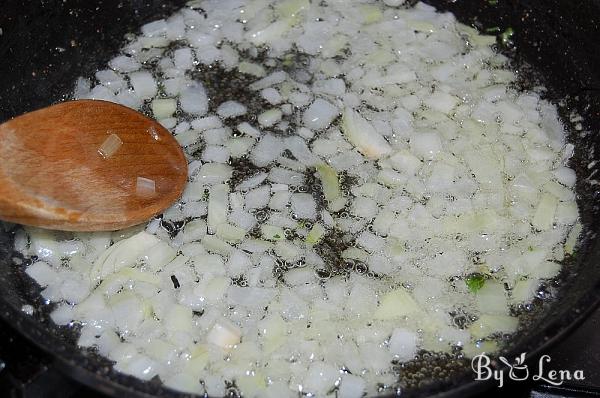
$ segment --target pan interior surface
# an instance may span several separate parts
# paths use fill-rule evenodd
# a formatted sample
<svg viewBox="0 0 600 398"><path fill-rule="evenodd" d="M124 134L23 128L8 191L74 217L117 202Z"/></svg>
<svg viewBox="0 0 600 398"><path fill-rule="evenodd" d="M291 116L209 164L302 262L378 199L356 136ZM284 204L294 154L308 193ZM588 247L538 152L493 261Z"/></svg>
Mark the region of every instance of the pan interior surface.
<svg viewBox="0 0 600 398"><path fill-rule="evenodd" d="M564 61L568 55L586 57L587 53L572 53L576 40L565 46L561 46L566 37L576 36L586 28L593 30L595 26L576 27L567 23L552 26L553 18L568 20L577 17L572 9L568 12L556 1L556 11L545 14L529 5L512 6L504 4L484 6L480 8L441 3L435 5L443 9L448 7L467 22L473 22L482 29L498 27L502 32L511 27L517 32L514 39L516 45L512 54L524 76L521 82L525 87L542 82L548 89L548 98L555 101L563 100L563 120L568 123L572 110L578 110L583 117L583 129L578 132L574 122L570 141L576 143L576 151L572 166L577 170L580 182L578 186L579 201L585 234L577 254L555 287L548 286L560 300L547 303L542 300L537 301L538 310L531 313L531 329L542 331L537 336L523 336L515 345L515 352L526 350L533 353L544 342L558 335L597 302L592 289L597 283L598 277L591 266L595 258L595 222L597 209L594 204L595 192L593 186L584 183L594 168L588 167L592 159L596 137L586 132L598 127L596 119L586 111L586 105L599 103L594 90L598 87L591 71L585 69L582 63ZM167 392L155 383L143 383L114 372L107 361L90 352L80 352L75 347L73 334L53 325L47 319L48 311L39 298L39 289L22 273L22 267L13 267L12 261L20 262L12 251L11 235L7 232L4 237L5 271L2 277L4 285L10 287L3 291L3 314L18 321L14 325L34 340L53 342L46 347L59 347L57 356L72 366L78 366L101 375L95 379L83 371L78 373L101 386L116 386L152 393ZM56 54L32 50L31 55L46 60L47 66L37 70L25 67L26 61L15 60L25 64L17 73L36 73L31 84L39 84L35 89L55 93L42 101L59 100L62 94L69 91L71 82L86 70L93 73L107 57L86 58L86 46L82 43L65 51L76 61L81 58L80 69L72 66L72 70L61 70L59 59L70 60L58 50ZM462 365L452 375L464 374L462 380L451 376L444 381L425 371L423 379L414 379L419 388L406 393L440 392L469 381L472 375L462 372ZM25 94L13 101L5 95L10 89L3 87L1 98L12 108L5 107L13 114L38 106L41 100L34 95L27 96L27 87L16 87ZM442 358L424 358L412 369L408 366L405 371L408 380L411 373L440 364L452 371L452 366ZM160 7L140 7L148 12L145 17L138 16L132 20L130 30L167 12ZM35 320L18 313L24 303L34 303L43 310L36 311ZM555 38L553 47L566 52L558 57L548 48L540 44L549 35ZM122 42L117 32L104 33L109 43L111 39L115 42L106 51L110 51ZM548 76L564 76L553 81L540 78L534 71L553 69ZM98 14L92 12L94 21L100 20L105 12L107 19L114 17L107 6L104 12L102 7ZM554 61L541 68L542 60L554 58L566 62L567 68ZM533 15L534 23L525 24L519 20L524 14ZM575 30L569 34L559 32L564 26ZM85 15L85 9L73 4L78 14ZM65 11L55 18L66 18L69 13ZM92 42L85 34L74 36ZM569 72L570 79L564 79L565 70ZM499 24L497 14L503 15ZM13 49L9 44L6 51Z"/></svg>

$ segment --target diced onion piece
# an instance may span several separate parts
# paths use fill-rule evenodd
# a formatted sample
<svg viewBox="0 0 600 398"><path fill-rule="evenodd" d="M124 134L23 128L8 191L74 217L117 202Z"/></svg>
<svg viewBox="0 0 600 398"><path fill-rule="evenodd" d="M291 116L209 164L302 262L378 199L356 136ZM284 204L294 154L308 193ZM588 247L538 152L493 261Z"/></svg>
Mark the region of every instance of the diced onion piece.
<svg viewBox="0 0 600 398"><path fill-rule="evenodd" d="M162 241L151 248L143 254L142 258L147 266L152 270L158 271L162 267L172 261L177 255L177 251L166 242Z"/></svg>
<svg viewBox="0 0 600 398"><path fill-rule="evenodd" d="M216 231L216 235L222 239L229 242L239 242L244 238L246 234L246 230L227 223L217 224Z"/></svg>
<svg viewBox="0 0 600 398"><path fill-rule="evenodd" d="M239 184L237 185L235 189L239 191L243 191L251 189L256 187L262 183L264 182L268 175L266 172L262 172L250 177Z"/></svg>
<svg viewBox="0 0 600 398"><path fill-rule="evenodd" d="M236 126L237 130L243 134L256 138L260 137L262 133L258 130L250 125L249 123L245 122L243 122Z"/></svg>
<svg viewBox="0 0 600 398"><path fill-rule="evenodd" d="M558 203L558 200L553 195L549 194L543 194L541 199L539 203L532 221L532 225L539 230L547 230L551 228L554 222L554 219Z"/></svg>
<svg viewBox="0 0 600 398"><path fill-rule="evenodd" d="M300 137L296 136L292 136L286 138L284 142L285 147L290 151L296 160L307 166L311 167L320 164L322 161L316 156L311 152L305 140Z"/></svg>
<svg viewBox="0 0 600 398"><path fill-rule="evenodd" d="M192 320L192 310L185 306L176 304L171 306L167 312L164 321L164 323L167 329L172 331L191 332L193 327Z"/></svg>
<svg viewBox="0 0 600 398"><path fill-rule="evenodd" d="M127 362L117 362L117 365L115 365L115 369L119 371L123 372L143 380L149 380L156 376L158 372L158 367L156 361L153 360L144 355L137 354Z"/></svg>
<svg viewBox="0 0 600 398"><path fill-rule="evenodd" d="M441 140L438 134L434 132L415 133L410 139L410 146L413 153L422 158L426 160L432 160L443 150Z"/></svg>
<svg viewBox="0 0 600 398"><path fill-rule="evenodd" d="M226 184L220 184L214 186L210 189L208 207L208 214L207 219L209 230L215 231L217 226L227 222L229 194L229 186Z"/></svg>
<svg viewBox="0 0 600 398"><path fill-rule="evenodd" d="M320 241L323 237L324 236L326 231L324 227L319 223L315 223L308 234L305 240L307 244L314 245L320 242Z"/></svg>
<svg viewBox="0 0 600 398"><path fill-rule="evenodd" d="M141 66L140 64L135 58L124 55L120 55L109 61L109 66L113 69L122 72L131 72L139 69Z"/></svg>
<svg viewBox="0 0 600 398"><path fill-rule="evenodd" d="M26 273L37 282L40 286L45 287L49 285L54 285L58 283L60 279L60 277L56 270L49 265L43 261L36 261L26 269Z"/></svg>
<svg viewBox="0 0 600 398"><path fill-rule="evenodd" d="M243 392L244 390L244 395L252 397L260 397L265 396L264 393L267 387L267 382L266 384L265 377L259 372L256 371L249 375L239 376L236 380L236 384Z"/></svg>
<svg viewBox="0 0 600 398"><path fill-rule="evenodd" d="M459 99L457 97L447 93L437 91L424 100L424 104L428 106L433 109L446 114L450 113L455 106L459 103Z"/></svg>
<svg viewBox="0 0 600 398"><path fill-rule="evenodd" d="M277 108L273 108L262 113L258 115L258 121L261 126L268 127L272 126L276 123L281 120L282 114L281 110Z"/></svg>
<svg viewBox="0 0 600 398"><path fill-rule="evenodd" d="M292 19L287 19L283 20L276 21L271 24L263 29L259 29L251 31L246 34L247 39L253 43L253 44L258 45L269 43L275 40L280 37L289 30L292 26Z"/></svg>
<svg viewBox="0 0 600 398"><path fill-rule="evenodd" d="M261 233L264 239L276 241L285 239L285 233L283 229L283 228L276 226L266 224L262 224L264 225L261 225Z"/></svg>
<svg viewBox="0 0 600 398"><path fill-rule="evenodd" d="M422 311L420 307L410 294L410 293L403 289L396 289L387 293L380 299L380 303L377 309L373 315L375 319L387 320L390 319L395 319L420 313Z"/></svg>
<svg viewBox="0 0 600 398"><path fill-rule="evenodd" d="M268 204L270 196L270 188L265 185L252 189L247 192L245 198L245 203L246 209L252 209L263 208Z"/></svg>
<svg viewBox="0 0 600 398"><path fill-rule="evenodd" d="M204 88L199 82L195 82L195 83L186 88L181 92L180 99L180 104L182 109L186 112L195 115L203 116L208 110L208 98L206 92Z"/></svg>
<svg viewBox="0 0 600 398"><path fill-rule="evenodd" d="M234 275L243 275L252 266L252 262L246 253L241 250L233 250L229 256L226 267L229 274ZM239 304L243 301L246 306L251 306L250 297L252 290L244 288L241 291L231 286L228 298L232 303ZM241 296L250 301L246 302L243 300L236 300L239 296L235 295L240 292L242 292Z"/></svg>
<svg viewBox="0 0 600 398"><path fill-rule="evenodd" d="M317 171L323 187L323 191L325 198L328 202L332 202L341 196L341 192L339 178L335 169L328 165L323 163L316 166Z"/></svg>
<svg viewBox="0 0 600 398"><path fill-rule="evenodd" d="M338 198L329 203L328 208L331 211L336 212L341 210L345 207L347 202L346 198L342 197L338 197Z"/></svg>
<svg viewBox="0 0 600 398"><path fill-rule="evenodd" d="M233 172L232 167L226 164L218 163L204 163L200 168L196 174L196 180L197 180L205 184L213 184L222 182L228 180L231 176Z"/></svg>
<svg viewBox="0 0 600 398"><path fill-rule="evenodd" d="M539 280L527 279L525 280L521 280L516 282L511 292L511 302L518 304L523 303L529 301L533 296L539 284Z"/></svg>
<svg viewBox="0 0 600 398"><path fill-rule="evenodd" d="M236 137L227 141L225 145L228 149L232 158L239 158L247 154L252 146L254 145L255 141L252 137Z"/></svg>
<svg viewBox="0 0 600 398"><path fill-rule="evenodd" d="M282 102L282 97L278 91L276 89L269 87L270 88L266 88L261 91L261 96L268 102L272 105L276 105Z"/></svg>
<svg viewBox="0 0 600 398"><path fill-rule="evenodd" d="M342 119L342 129L347 139L364 155L371 159L378 159L392 151L391 147L384 137L377 133L372 124L365 119L357 112L350 108L345 108Z"/></svg>
<svg viewBox="0 0 600 398"><path fill-rule="evenodd" d="M304 390L319 396L325 395L327 391L334 387L340 376L340 372L337 368L330 364L322 362L315 362L310 365L303 381Z"/></svg>
<svg viewBox="0 0 600 398"><path fill-rule="evenodd" d="M299 218L306 219L315 219L317 215L316 203L314 199L311 194L305 193L294 193L291 197L291 209L294 214Z"/></svg>
<svg viewBox="0 0 600 398"><path fill-rule="evenodd" d="M283 152L284 148L283 142L281 138L268 134L263 136L260 140L254 147L250 155L251 162L260 167L264 167L279 157L279 155Z"/></svg>
<svg viewBox="0 0 600 398"><path fill-rule="evenodd" d="M155 119L163 119L171 117L175 112L177 108L177 103L175 99L157 99L152 100L151 107L153 114Z"/></svg>
<svg viewBox="0 0 600 398"><path fill-rule="evenodd" d="M338 398L359 398L363 397L366 386L366 383L364 379L356 375L346 373L342 375L341 383L338 392Z"/></svg>
<svg viewBox="0 0 600 398"><path fill-rule="evenodd" d="M266 72L263 66L259 64L243 61L238 64L238 70L240 73L253 75L257 77L261 77L265 76Z"/></svg>
<svg viewBox="0 0 600 398"><path fill-rule="evenodd" d="M134 72L129 75L131 84L132 84L135 94L139 97L143 99L147 99L151 98L155 96L157 92L157 85L151 73L144 71L140 71L138 72Z"/></svg>
<svg viewBox="0 0 600 398"><path fill-rule="evenodd" d="M479 317L479 319L469 326L469 330L473 337L479 339L487 337L494 333L500 332L511 333L515 331L518 325L518 319L507 315L494 315L484 314Z"/></svg>
<svg viewBox="0 0 600 398"><path fill-rule="evenodd" d="M573 254L575 250L580 235L583 229L581 222L577 222L573 227L567 238L567 240L565 243L564 249L566 254Z"/></svg>
<svg viewBox="0 0 600 398"><path fill-rule="evenodd" d="M274 250L277 255L282 258L288 261L295 261L299 259L301 254L300 248L294 244L288 241L284 240L278 240L275 244Z"/></svg>
<svg viewBox="0 0 600 398"><path fill-rule="evenodd" d="M159 141L160 139L160 137L157 130L155 126L151 126L146 130L155 141Z"/></svg>
<svg viewBox="0 0 600 398"><path fill-rule="evenodd" d="M563 166L556 169L553 173L556 178L558 182L568 187L574 187L576 180L576 175L574 170Z"/></svg>
<svg viewBox="0 0 600 398"><path fill-rule="evenodd" d="M156 194L156 186L154 180L143 177L138 176L136 182L136 196L143 198L153 198Z"/></svg>
<svg viewBox="0 0 600 398"><path fill-rule="evenodd" d="M478 290L476 294L477 306L482 313L497 314L508 314L509 309L506 295L504 285L498 282L488 281Z"/></svg>
<svg viewBox="0 0 600 398"><path fill-rule="evenodd" d="M207 336L207 342L218 346L225 349L231 349L235 345L239 343L241 338L241 330L235 325L225 319L221 319L216 323L214 325L210 331Z"/></svg>
<svg viewBox="0 0 600 398"><path fill-rule="evenodd" d="M160 36L165 34L167 29L167 22L163 19L153 21L142 26L141 30L144 35L148 37Z"/></svg>
<svg viewBox="0 0 600 398"><path fill-rule="evenodd" d="M503 182L501 173L502 168L495 152L490 148L481 149L464 152L464 157L471 170L475 175L479 183L486 189L493 189L502 185Z"/></svg>
<svg viewBox="0 0 600 398"><path fill-rule="evenodd" d="M203 219L197 219L186 223L184 227L182 232L180 233L183 243L187 243L200 240L207 234L207 222Z"/></svg>
<svg viewBox="0 0 600 398"><path fill-rule="evenodd" d="M339 109L329 102L319 98L310 105L303 115L303 122L308 129L317 130L325 128L339 115Z"/></svg>
<svg viewBox="0 0 600 398"><path fill-rule="evenodd" d="M256 82L252 83L249 87L254 90L261 90L268 87L281 83L285 81L287 77L287 73L283 71L276 71L265 77Z"/></svg>
<svg viewBox="0 0 600 398"><path fill-rule="evenodd" d="M105 283L109 278L114 277L115 279L119 279L126 278L130 280L136 281L140 281L151 284L158 285L160 284L160 278L156 275L148 272L144 272L134 268L122 268L118 273L110 275L110 276L102 282ZM166 261L161 264L162 265L169 262L170 260Z"/></svg>
<svg viewBox="0 0 600 398"><path fill-rule="evenodd" d="M191 122L191 127L196 130L203 131L214 129L218 129L222 127L222 123L220 119L216 116L208 116L196 119Z"/></svg>
<svg viewBox="0 0 600 398"><path fill-rule="evenodd" d="M341 253L342 258L346 259L357 260L365 263L368 258L368 254L366 251L356 247L350 247L346 249Z"/></svg>
<svg viewBox="0 0 600 398"><path fill-rule="evenodd" d="M90 272L90 278L94 280L103 278L112 273L116 272L125 267L134 265L137 260L152 247L161 242L157 237L143 231L128 238L115 243L98 256L98 258L94 261L94 265Z"/></svg>
<svg viewBox="0 0 600 398"><path fill-rule="evenodd" d="M98 152L103 158L107 159L116 153L123 144L123 142L117 134L111 133L105 140L101 145L98 150Z"/></svg>
<svg viewBox="0 0 600 398"><path fill-rule="evenodd" d="M234 248L228 244L214 235L207 235L202 239L202 243L207 250L216 253L223 255L228 255Z"/></svg>
<svg viewBox="0 0 600 398"><path fill-rule="evenodd" d="M219 105L217 109L217 113L220 117L225 119L228 118L232 118L240 116L247 112L247 107L244 105L236 101L226 101Z"/></svg>
<svg viewBox="0 0 600 398"><path fill-rule="evenodd" d="M417 334L409 330L397 328L393 330L389 343L389 349L400 362L405 362L414 358L417 352L417 348L418 338Z"/></svg>

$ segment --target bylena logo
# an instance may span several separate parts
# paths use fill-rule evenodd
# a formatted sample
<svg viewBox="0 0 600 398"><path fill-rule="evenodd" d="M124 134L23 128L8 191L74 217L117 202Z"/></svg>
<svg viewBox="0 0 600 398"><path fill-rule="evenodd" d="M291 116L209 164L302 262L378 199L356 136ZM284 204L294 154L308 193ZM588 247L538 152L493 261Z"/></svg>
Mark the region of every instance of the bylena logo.
<svg viewBox="0 0 600 398"><path fill-rule="evenodd" d="M556 386L562 385L565 381L574 380L580 381L585 379L583 370L577 370L573 371L548 369L551 359L549 355L542 355L537 364L537 369L532 369L532 373L526 363L526 353L523 352L511 362L504 357L501 356L497 359L509 368L505 369L495 369L491 366L492 360L484 353L478 355L473 358L471 364L472 369L475 374L475 380L488 380L492 379L497 381L499 387L503 387L506 379L517 381L524 381L530 378L535 381L541 381Z"/></svg>

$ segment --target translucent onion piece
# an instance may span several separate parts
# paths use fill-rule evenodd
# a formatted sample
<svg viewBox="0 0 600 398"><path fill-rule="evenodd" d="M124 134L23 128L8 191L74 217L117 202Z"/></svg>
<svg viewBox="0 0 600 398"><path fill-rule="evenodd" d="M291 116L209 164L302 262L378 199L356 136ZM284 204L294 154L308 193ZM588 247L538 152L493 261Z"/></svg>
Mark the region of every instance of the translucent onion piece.
<svg viewBox="0 0 600 398"><path fill-rule="evenodd" d="M156 194L156 184L154 180L143 177L138 176L136 182L136 196L143 198L153 198Z"/></svg>
<svg viewBox="0 0 600 398"><path fill-rule="evenodd" d="M111 133L101 145L98 150L98 153L105 159L109 158L116 153L123 144L123 143L119 136L113 133Z"/></svg>

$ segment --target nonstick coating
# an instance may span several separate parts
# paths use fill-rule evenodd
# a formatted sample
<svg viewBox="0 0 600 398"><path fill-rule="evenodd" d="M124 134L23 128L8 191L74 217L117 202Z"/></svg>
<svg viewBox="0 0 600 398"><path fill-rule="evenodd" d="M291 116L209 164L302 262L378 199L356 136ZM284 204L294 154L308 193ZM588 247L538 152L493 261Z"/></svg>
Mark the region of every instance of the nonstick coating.
<svg viewBox="0 0 600 398"><path fill-rule="evenodd" d="M600 300L600 243L596 237L599 226L598 188L589 181L599 166L588 166L594 159L599 160L600 96L600 2L590 0L501 0L496 1L480 0L426 0L440 9L452 11L463 22L483 30L497 27L502 31L509 27L515 29L514 48L506 50L521 72L520 86L527 88L541 83L547 87L546 98L560 105L561 117L571 131L569 140L577 146L571 165L578 174L577 190L584 235L581 245L556 282L549 285L549 290L557 290L557 299L550 302L537 300L535 311L526 317L524 330L513 339L509 355L527 351L530 357L543 352L562 337L595 308ZM141 24L168 15L186 1L137 0L123 1L58 0L54 1L4 0L0 20L0 121L63 100L78 76L90 76L117 52L126 32L136 32ZM0 315L18 331L53 356L58 367L71 376L105 393L115 396L182 396L162 387L158 381L143 382L113 371L110 362L89 351L82 351L75 346L76 336L72 331L57 327L48 321L49 306L44 306L38 294L40 289L23 274L24 265L15 266L11 232L0 232ZM439 378L432 376L421 381L418 387L405 392L404 396L427 395L463 397L490 386L484 383L474 383L470 370L463 368L451 377ZM423 359L415 366L401 371L407 378L422 365L444 364L443 359ZM572 110L583 116L582 130L577 132L569 121ZM28 302L38 309L33 316L26 316L19 309Z"/></svg>

